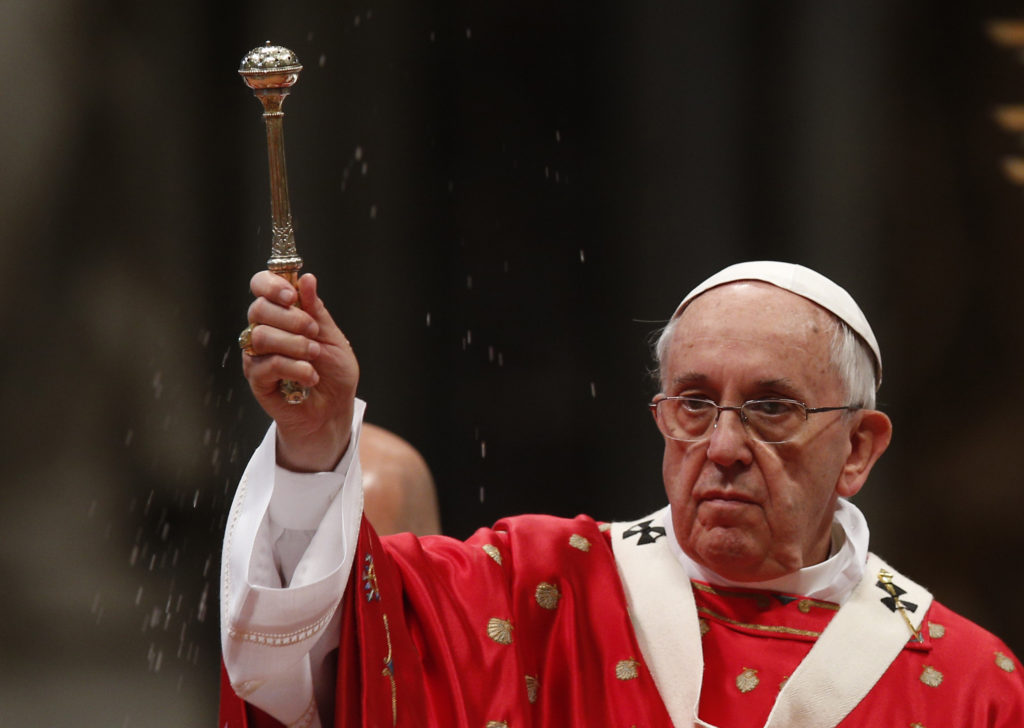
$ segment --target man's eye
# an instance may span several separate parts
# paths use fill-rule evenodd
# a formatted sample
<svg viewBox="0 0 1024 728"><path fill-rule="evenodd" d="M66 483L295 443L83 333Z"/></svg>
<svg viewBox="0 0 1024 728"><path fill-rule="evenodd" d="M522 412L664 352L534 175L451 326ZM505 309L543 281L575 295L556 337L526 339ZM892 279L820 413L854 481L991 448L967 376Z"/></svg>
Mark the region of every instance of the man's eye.
<svg viewBox="0 0 1024 728"><path fill-rule="evenodd" d="M781 400L757 400L746 403L745 407L750 414L768 417L778 417L792 414L795 410L795 405L789 402Z"/></svg>
<svg viewBox="0 0 1024 728"><path fill-rule="evenodd" d="M707 400L694 398L681 398L679 401L679 406L688 412L693 413L702 413L714 408L714 404Z"/></svg>

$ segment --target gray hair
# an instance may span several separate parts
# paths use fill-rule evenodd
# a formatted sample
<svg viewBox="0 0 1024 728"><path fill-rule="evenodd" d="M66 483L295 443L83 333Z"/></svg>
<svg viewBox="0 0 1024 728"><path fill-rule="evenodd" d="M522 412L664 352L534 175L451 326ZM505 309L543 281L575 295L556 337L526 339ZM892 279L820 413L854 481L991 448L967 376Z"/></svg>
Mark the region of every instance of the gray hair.
<svg viewBox="0 0 1024 728"><path fill-rule="evenodd" d="M853 330L843 321L829 312L832 328L830 346L830 357L832 366L839 376L846 395L846 403L860 408L874 409L876 404L875 367L873 355L869 348ZM667 389L662 367L680 316L676 316L662 329L654 334L658 337L653 347L653 354L658 367L654 373L662 389Z"/></svg>

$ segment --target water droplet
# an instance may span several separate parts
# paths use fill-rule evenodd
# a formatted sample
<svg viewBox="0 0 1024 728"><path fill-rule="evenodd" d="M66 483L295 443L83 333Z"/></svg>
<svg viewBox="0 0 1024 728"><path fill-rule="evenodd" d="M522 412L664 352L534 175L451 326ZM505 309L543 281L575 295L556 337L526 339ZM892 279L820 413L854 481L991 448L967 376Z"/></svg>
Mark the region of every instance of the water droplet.
<svg viewBox="0 0 1024 728"><path fill-rule="evenodd" d="M580 261L581 263L585 262L585 254L583 249L580 249L579 253Z"/></svg>
<svg viewBox="0 0 1024 728"><path fill-rule="evenodd" d="M481 504L484 503L485 497L485 490L484 486L480 486L479 491L479 501Z"/></svg>
<svg viewBox="0 0 1024 728"><path fill-rule="evenodd" d="M467 343L471 345L472 343L472 334L471 330L467 330L465 339Z"/></svg>
<svg viewBox="0 0 1024 728"><path fill-rule="evenodd" d="M319 63L319 67L321 68L325 67L326 63L326 55L325 53L321 53L318 63Z"/></svg>
<svg viewBox="0 0 1024 728"><path fill-rule="evenodd" d="M467 40L472 38L472 32L470 27L467 27L465 32Z"/></svg>
<svg viewBox="0 0 1024 728"><path fill-rule="evenodd" d="M471 290L473 286L473 282L472 275L467 275L466 279L466 283L467 289Z"/></svg>
<svg viewBox="0 0 1024 728"><path fill-rule="evenodd" d="M376 205L371 205L369 212L369 215L371 219L376 219L378 209Z"/></svg>
<svg viewBox="0 0 1024 728"><path fill-rule="evenodd" d="M555 129L555 138L557 143L561 143L561 137L560 130Z"/></svg>
<svg viewBox="0 0 1024 728"><path fill-rule="evenodd" d="M361 161L363 154L363 150L361 146L357 146L354 152L354 159L357 161Z"/></svg>
<svg viewBox="0 0 1024 728"><path fill-rule="evenodd" d="M361 166L361 174L365 176L368 172L368 164L367 162L363 162Z"/></svg>
<svg viewBox="0 0 1024 728"><path fill-rule="evenodd" d="M353 23L355 27L359 27L359 26L361 22L360 16L356 15L353 20Z"/></svg>
<svg viewBox="0 0 1024 728"><path fill-rule="evenodd" d="M544 175L547 180L550 176L550 169L547 165L544 168Z"/></svg>
<svg viewBox="0 0 1024 728"><path fill-rule="evenodd" d="M488 362L493 363L495 358L495 354L494 347L489 345L488 350Z"/></svg>
<svg viewBox="0 0 1024 728"><path fill-rule="evenodd" d="M486 457L486 441L481 441L480 446L481 459L485 459Z"/></svg>
<svg viewBox="0 0 1024 728"><path fill-rule="evenodd" d="M426 326L429 327L431 326L431 313L427 311L426 318Z"/></svg>
<svg viewBox="0 0 1024 728"><path fill-rule="evenodd" d="M596 398L596 383L591 381L590 386L590 390L591 396L592 398Z"/></svg>
<svg viewBox="0 0 1024 728"><path fill-rule="evenodd" d="M436 38L436 33L432 30L429 35L429 39L431 43L435 42Z"/></svg>

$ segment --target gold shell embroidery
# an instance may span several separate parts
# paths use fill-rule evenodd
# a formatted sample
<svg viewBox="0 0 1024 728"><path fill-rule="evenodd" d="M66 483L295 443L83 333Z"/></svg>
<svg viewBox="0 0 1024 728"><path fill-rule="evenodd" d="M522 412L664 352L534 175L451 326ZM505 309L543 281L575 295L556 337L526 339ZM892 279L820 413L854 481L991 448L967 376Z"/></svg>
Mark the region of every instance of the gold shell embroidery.
<svg viewBox="0 0 1024 728"><path fill-rule="evenodd" d="M913 722L915 723L910 724L910 728L924 728L926 727L922 724L917 722Z"/></svg>
<svg viewBox="0 0 1024 728"><path fill-rule="evenodd" d="M615 667L615 672L617 679L625 681L635 679L639 676L639 663L636 659L630 658L618 662Z"/></svg>
<svg viewBox="0 0 1024 728"><path fill-rule="evenodd" d="M736 685L740 692L745 694L750 692L758 686L760 681L757 675L757 670L750 668L744 668L735 680Z"/></svg>
<svg viewBox="0 0 1024 728"><path fill-rule="evenodd" d="M811 600L805 598L800 600L799 601L797 606L799 611L805 614L809 613L811 606Z"/></svg>
<svg viewBox="0 0 1024 728"><path fill-rule="evenodd" d="M525 675L525 679L528 701L532 704L536 703L538 697L539 687L539 682L537 678L531 675Z"/></svg>
<svg viewBox="0 0 1024 728"><path fill-rule="evenodd" d="M584 552L589 552L591 545L590 541L586 538L578 534L572 534L569 540L569 545L572 547Z"/></svg>
<svg viewBox="0 0 1024 728"><path fill-rule="evenodd" d="M708 621L703 618L699 618L699 625L700 633L702 637L710 631L710 627Z"/></svg>
<svg viewBox="0 0 1024 728"><path fill-rule="evenodd" d="M506 645L512 644L512 634L513 626L510 621L495 617L488 620L487 631L487 635L494 641L499 644Z"/></svg>
<svg viewBox="0 0 1024 728"><path fill-rule="evenodd" d="M508 728L508 723L504 721L488 721L485 728Z"/></svg>
<svg viewBox="0 0 1024 728"><path fill-rule="evenodd" d="M930 666L925 666L920 677L921 682L930 687L937 687L942 683L944 675L936 669Z"/></svg>
<svg viewBox="0 0 1024 728"><path fill-rule="evenodd" d="M535 593L535 598L538 605L545 609L554 610L557 606L561 596L559 590L555 585L545 582L541 582L537 587Z"/></svg>
<svg viewBox="0 0 1024 728"><path fill-rule="evenodd" d="M500 552L497 547L491 544L484 544L481 549L500 566L503 562Z"/></svg>
<svg viewBox="0 0 1024 728"><path fill-rule="evenodd" d="M943 625L931 622L928 622L928 630L929 636L933 639L939 639L945 636L946 629Z"/></svg>
<svg viewBox="0 0 1024 728"><path fill-rule="evenodd" d="M1015 671L1015 666L1012 659L1003 653L1001 652L995 652L995 664L1001 669L1009 673Z"/></svg>

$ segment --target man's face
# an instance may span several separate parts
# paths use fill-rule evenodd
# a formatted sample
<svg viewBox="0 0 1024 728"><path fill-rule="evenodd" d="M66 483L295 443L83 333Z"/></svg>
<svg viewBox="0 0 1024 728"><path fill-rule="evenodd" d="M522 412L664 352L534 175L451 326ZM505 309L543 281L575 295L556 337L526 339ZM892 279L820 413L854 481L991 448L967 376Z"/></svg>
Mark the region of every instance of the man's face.
<svg viewBox="0 0 1024 728"><path fill-rule="evenodd" d="M665 441L663 475L677 538L687 555L724 577L739 581L761 581L781 576L825 559L828 554L832 519L837 497L854 495L864 478L851 478L849 463L862 413L829 412L811 415L793 440L780 444L763 444L749 436L736 411L722 412L716 429L701 442ZM804 298L763 282L738 282L713 289L696 298L683 312L661 367L665 394L702 397L723 405L736 405L759 398L791 398L812 407L846 405L844 388L830 358L832 323L828 313Z"/></svg>

